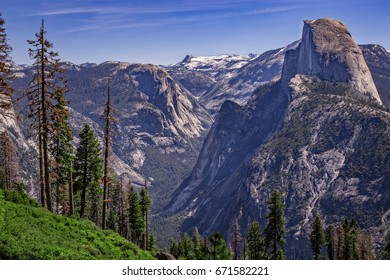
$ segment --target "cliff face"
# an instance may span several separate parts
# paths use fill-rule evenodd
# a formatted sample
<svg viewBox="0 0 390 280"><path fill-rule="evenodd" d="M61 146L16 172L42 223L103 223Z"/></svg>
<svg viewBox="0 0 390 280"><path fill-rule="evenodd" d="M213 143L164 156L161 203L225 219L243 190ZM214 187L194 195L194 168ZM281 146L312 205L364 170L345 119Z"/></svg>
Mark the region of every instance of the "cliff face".
<svg viewBox="0 0 390 280"><path fill-rule="evenodd" d="M303 29L301 45L298 48L287 53L286 58L287 63L284 64L282 78L286 84L293 77L297 74L304 74L310 76L316 76L323 80L334 82L347 82L354 86L363 96L374 100L380 104L382 103L372 78L371 74L365 61L361 50L352 37L347 28L342 22L332 19L320 19L316 20L305 20Z"/></svg>
<svg viewBox="0 0 390 280"><path fill-rule="evenodd" d="M20 169L20 176L22 181L26 186L26 190L29 194L33 196L37 196L37 190L32 186L36 183L35 178L37 178L37 174L36 147L33 141L27 141L22 131L18 122L11 97L5 94L0 93L0 133L7 130L13 142L19 163Z"/></svg>
<svg viewBox="0 0 390 280"><path fill-rule="evenodd" d="M266 203L271 192L276 189L280 191L286 206L287 230L287 257L309 258L311 254L308 238L311 223L316 213L320 214L327 225L339 222L346 218L354 218L362 229L369 231L377 243L383 242L390 222L390 192L388 185L390 170L390 114L383 108L359 48L353 41L344 25L336 20L324 19L305 23L301 45L294 50L288 51L284 62L282 77L279 82L263 86L255 91L246 105L241 106L229 101L224 103L205 141L197 163L191 174L174 194L166 213L182 213L188 216L181 228L191 233L196 226L203 233L208 234L214 231L221 231L229 239L229 230L234 217L238 218L241 228L246 228L249 222L258 219L264 228L267 210Z"/></svg>

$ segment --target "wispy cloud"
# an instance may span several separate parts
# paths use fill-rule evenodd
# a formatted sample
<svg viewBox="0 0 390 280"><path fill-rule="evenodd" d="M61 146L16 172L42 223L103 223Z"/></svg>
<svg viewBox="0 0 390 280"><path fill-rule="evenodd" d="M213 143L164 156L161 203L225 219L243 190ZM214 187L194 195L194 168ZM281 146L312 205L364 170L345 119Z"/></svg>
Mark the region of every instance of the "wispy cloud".
<svg viewBox="0 0 390 280"><path fill-rule="evenodd" d="M65 16L74 15L78 18L78 22L74 21L74 25L64 32L68 33L90 31L97 30L103 32L121 29L132 29L147 28L159 26L219 20L237 17L284 12L305 7L301 4L296 4L301 1L293 1L287 5L285 1L279 2L280 6L275 6L273 1L265 0L211 0L209 1L181 0L175 1L166 1L153 5L130 6L129 2L117 1L110 6L105 2L98 5L88 5L80 6L72 5L72 8L66 7L59 5L56 9L42 10L36 13L29 14L29 16Z"/></svg>

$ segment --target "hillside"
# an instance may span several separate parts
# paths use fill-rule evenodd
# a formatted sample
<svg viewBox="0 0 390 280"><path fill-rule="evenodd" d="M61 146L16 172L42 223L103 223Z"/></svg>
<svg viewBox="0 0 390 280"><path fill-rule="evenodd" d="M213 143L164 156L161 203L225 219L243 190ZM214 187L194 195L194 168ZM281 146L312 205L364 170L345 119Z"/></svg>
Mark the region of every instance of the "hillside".
<svg viewBox="0 0 390 280"><path fill-rule="evenodd" d="M132 259L137 260L153 259L152 255L148 252L141 250L135 245L111 231L104 231L97 227L89 221L66 217L54 214L41 207L34 201L29 199L27 195L9 191L0 190L0 259L24 259L31 260L35 259L48 260L100 260L120 260L118 259L128 260Z"/></svg>

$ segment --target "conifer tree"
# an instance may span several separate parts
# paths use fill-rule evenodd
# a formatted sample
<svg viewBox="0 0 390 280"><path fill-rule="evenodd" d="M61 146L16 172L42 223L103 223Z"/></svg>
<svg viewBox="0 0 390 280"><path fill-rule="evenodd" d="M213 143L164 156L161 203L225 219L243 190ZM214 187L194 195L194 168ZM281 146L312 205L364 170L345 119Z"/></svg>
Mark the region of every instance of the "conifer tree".
<svg viewBox="0 0 390 280"><path fill-rule="evenodd" d="M149 239L147 245L148 243L148 247L146 249L152 253L153 254L155 254L157 251L157 238L155 233L153 232L151 232L149 236Z"/></svg>
<svg viewBox="0 0 390 280"><path fill-rule="evenodd" d="M149 224L148 226L149 220L148 213L151 202L148 194L147 185L147 181L145 178L145 183L140 193L140 207L141 213L143 220L144 230L143 228L142 247L144 249L148 247L147 241L148 243L149 236L148 238Z"/></svg>
<svg viewBox="0 0 390 280"><path fill-rule="evenodd" d="M179 259L180 253L179 245L177 241L173 239L171 240L170 249L170 254L174 256L177 259Z"/></svg>
<svg viewBox="0 0 390 280"><path fill-rule="evenodd" d="M203 240L200 234L199 233L198 228L195 228L192 238L192 244L194 256L195 259L200 260L204 258L203 253L202 247L203 245Z"/></svg>
<svg viewBox="0 0 390 280"><path fill-rule="evenodd" d="M60 92L65 92L66 84L63 78L59 75L62 71L57 52L52 51L53 45L46 38L46 32L44 26L43 19L39 33L35 34L35 40L27 40L31 46L29 53L30 57L35 60L34 65L37 70L25 94L29 102L30 113L27 115L33 119L34 127L38 132L38 137L40 157L42 161L40 165L40 174L42 174L43 179L41 183L45 190L45 196L41 195L41 199L46 198L45 204L48 210L52 211L52 197L51 180L50 175L52 171L50 162L49 145L52 140L52 136L56 127L52 124L56 96Z"/></svg>
<svg viewBox="0 0 390 280"><path fill-rule="evenodd" d="M112 207L110 207L109 212L107 224L107 228L112 230L116 232L118 231L117 220L117 215L115 209Z"/></svg>
<svg viewBox="0 0 390 280"><path fill-rule="evenodd" d="M108 80L107 97L107 101L105 107L104 117L105 121L104 147L104 161L103 184L103 193L102 228L106 230L106 218L109 198L108 195L109 189L108 191L109 180L108 176L109 166L109 158L111 154L112 146L112 108L110 92L110 79Z"/></svg>
<svg viewBox="0 0 390 280"><path fill-rule="evenodd" d="M3 188L10 189L16 189L17 185L20 181L20 169L18 161L14 144L11 139L9 134L7 130L4 130L0 135L0 170L2 174L0 174L0 180L2 180L2 183L0 183L0 186L3 185Z"/></svg>
<svg viewBox="0 0 390 280"><path fill-rule="evenodd" d="M334 230L332 225L329 225L326 230L326 234L325 235L327 251L328 259L330 260L334 260L335 258L335 241Z"/></svg>
<svg viewBox="0 0 390 280"><path fill-rule="evenodd" d="M128 232L128 223L126 210L126 206L127 202L126 200L127 196L124 189L122 177L120 183L116 184L116 190L117 198L114 200L117 201L117 209L118 229L118 233L122 236L126 238L127 238Z"/></svg>
<svg viewBox="0 0 390 280"><path fill-rule="evenodd" d="M53 107L53 111L51 115L53 125L55 129L53 134L52 143L50 149L54 161L52 175L53 173L53 185L55 185L56 196L57 213L59 213L59 208L61 207L64 214L71 212L70 207L73 202L69 200L73 198L73 190L71 189L70 182L71 173L73 172L72 167L72 163L74 159L74 155L73 146L71 142L73 140L72 135L72 131L69 125L68 118L69 120L69 111L67 107L68 102L64 97L63 90L59 89L56 93L55 97L56 103Z"/></svg>
<svg viewBox="0 0 390 280"><path fill-rule="evenodd" d="M141 240L143 232L143 221L139 203L139 199L138 195L133 186L134 185L130 185L129 197L128 202L129 203L128 208L128 217L130 233L130 240L134 243L138 245L140 245Z"/></svg>
<svg viewBox="0 0 390 280"><path fill-rule="evenodd" d="M243 244L243 254L242 258L243 260L247 260L248 258L248 244L247 239L244 239Z"/></svg>
<svg viewBox="0 0 390 280"><path fill-rule="evenodd" d="M231 243L231 247L233 251L233 258L234 260L238 260L240 257L240 249L242 240L242 236L240 230L237 217L236 216L233 220L232 226L231 229L231 237L232 235Z"/></svg>
<svg viewBox="0 0 390 280"><path fill-rule="evenodd" d="M340 260L344 259L345 241L345 235L343 226L340 224L338 224L336 230L337 241L336 250L336 256L338 260Z"/></svg>
<svg viewBox="0 0 390 280"><path fill-rule="evenodd" d="M285 259L285 252L283 244L285 243L285 237L286 233L285 224L284 208L279 191L272 191L270 198L267 202L268 208L267 220L267 224L264 231L265 233L265 241L266 247L269 251L271 259Z"/></svg>
<svg viewBox="0 0 390 280"><path fill-rule="evenodd" d="M325 235L324 235L322 222L319 216L317 214L312 225L312 229L310 235L310 239L311 245L314 255L315 260L318 260L323 246L325 243Z"/></svg>
<svg viewBox="0 0 390 280"><path fill-rule="evenodd" d="M261 235L261 229L259 224L256 220L250 224L248 232L247 242L248 246L248 259L252 260L256 260L267 259L266 249L265 247L264 240Z"/></svg>
<svg viewBox="0 0 390 280"><path fill-rule="evenodd" d="M0 95L4 95L11 96L13 90L9 82L13 78L12 73L12 63L11 59L10 54L12 50L11 46L8 44L8 40L5 27L4 28L5 22L0 12Z"/></svg>
<svg viewBox="0 0 390 280"><path fill-rule="evenodd" d="M208 239L210 243L211 251L210 253L213 260L226 260L230 259L230 252L228 246L227 246L223 237L221 233L213 233Z"/></svg>
<svg viewBox="0 0 390 280"><path fill-rule="evenodd" d="M103 169L101 157L101 150L98 141L89 125L86 125L80 134L80 140L74 163L75 175L75 191L81 192L80 205L80 217L84 218L86 214L87 198L87 194L91 209L89 215L98 225L99 207L101 200L101 191L100 184L102 177L102 169Z"/></svg>
<svg viewBox="0 0 390 280"><path fill-rule="evenodd" d="M191 259L193 259L193 251L191 239L187 233L184 233L184 234L179 244L180 256L188 260Z"/></svg>
<svg viewBox="0 0 390 280"><path fill-rule="evenodd" d="M359 244L360 250L360 254L359 259L364 260L371 260L373 259L372 244L371 236L367 233L361 233L360 236L360 246Z"/></svg>

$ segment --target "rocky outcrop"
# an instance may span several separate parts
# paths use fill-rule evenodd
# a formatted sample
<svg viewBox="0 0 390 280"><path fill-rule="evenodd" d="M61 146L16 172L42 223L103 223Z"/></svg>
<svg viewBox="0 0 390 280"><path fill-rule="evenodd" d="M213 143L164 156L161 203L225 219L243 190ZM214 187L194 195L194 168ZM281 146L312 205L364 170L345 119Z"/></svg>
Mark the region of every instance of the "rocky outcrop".
<svg viewBox="0 0 390 280"><path fill-rule="evenodd" d="M8 95L0 93L0 132L7 130L14 144L16 153L18 160L20 168L20 174L22 182L26 185L26 191L32 196L37 197L37 190L33 187L36 183L37 174L37 163L36 158L37 153L36 148L34 141L28 141L25 137L22 131L16 115L11 97Z"/></svg>
<svg viewBox="0 0 390 280"><path fill-rule="evenodd" d="M366 97L374 100L380 104L382 103L372 78L371 74L360 49L353 39L347 28L342 22L332 19L320 19L316 20L305 20L303 30L301 44L296 50L289 51L286 56L286 61L283 68L282 79L286 85L295 74L303 74L311 76L316 76L323 80L334 82L347 82L351 84Z"/></svg>

